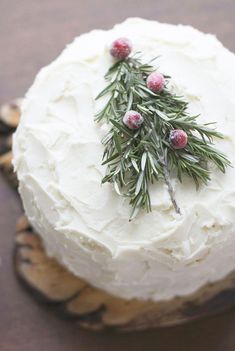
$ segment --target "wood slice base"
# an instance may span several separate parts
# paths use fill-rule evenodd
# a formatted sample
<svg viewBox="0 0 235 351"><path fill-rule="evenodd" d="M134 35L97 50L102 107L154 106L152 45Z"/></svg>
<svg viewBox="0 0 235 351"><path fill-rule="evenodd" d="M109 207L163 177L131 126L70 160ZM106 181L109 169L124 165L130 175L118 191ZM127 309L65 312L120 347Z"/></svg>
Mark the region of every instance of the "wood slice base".
<svg viewBox="0 0 235 351"><path fill-rule="evenodd" d="M75 276L53 259L47 256L40 238L32 229L25 216L22 216L17 223L15 252L14 259L16 272L21 281L30 289L34 296L52 306L65 317L76 320L79 325L94 330L100 330L106 328L111 328L123 331L137 330L174 325L217 313L235 305L235 272L231 274L219 282L206 285L194 294L183 298L179 297L163 302L142 301L134 299L127 300L113 296L88 284L84 281ZM16 127L20 117L19 99L0 109L0 133L1 137L0 148L0 166L14 187L18 184L12 168L11 135Z"/></svg>

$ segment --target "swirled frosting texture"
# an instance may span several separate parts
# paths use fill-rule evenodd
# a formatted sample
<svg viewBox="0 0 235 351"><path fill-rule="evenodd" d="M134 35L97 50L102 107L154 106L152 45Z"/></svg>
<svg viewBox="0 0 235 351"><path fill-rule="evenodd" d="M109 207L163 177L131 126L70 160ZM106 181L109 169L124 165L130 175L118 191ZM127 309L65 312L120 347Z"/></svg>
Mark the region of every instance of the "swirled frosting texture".
<svg viewBox="0 0 235 351"><path fill-rule="evenodd" d="M171 87L189 102L190 112L200 114L200 122L217 122L217 127L225 136L225 140L215 141L217 147L224 152L233 164L235 160L235 100L234 96L235 74L235 57L212 35L204 34L189 26L175 26L136 18L128 20L108 31L96 30L75 39L54 62L40 71L24 102L21 122L14 138L14 164L19 180L19 189L27 216L44 241L48 254L55 257L70 270L93 285L121 297L159 300L170 299L178 295L190 294L206 283L219 280L235 268L235 168L229 168L225 175L211 166L211 180L207 187L202 185L197 192L192 181L186 177L181 184L173 178L173 184L182 215L175 215L165 184L158 182L151 189L152 213L141 212L133 222L128 221L130 210L128 202L116 194L111 184L100 185L105 169L101 164L103 149L100 141L107 127L94 123L94 115L106 101L95 102L95 97L105 84L104 74L113 62L109 52L110 43L118 37L129 37L136 51L142 51L144 61L160 55L156 63L162 72L172 76Z"/></svg>

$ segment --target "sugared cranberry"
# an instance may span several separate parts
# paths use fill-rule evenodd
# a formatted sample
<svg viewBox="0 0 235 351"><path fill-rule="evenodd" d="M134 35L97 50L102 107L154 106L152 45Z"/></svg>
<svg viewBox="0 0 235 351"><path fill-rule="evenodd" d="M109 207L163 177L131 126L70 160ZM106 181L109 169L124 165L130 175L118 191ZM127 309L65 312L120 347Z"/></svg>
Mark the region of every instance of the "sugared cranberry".
<svg viewBox="0 0 235 351"><path fill-rule="evenodd" d="M147 87L152 91L156 93L162 91L164 89L165 81L164 76L159 72L152 72L147 78Z"/></svg>
<svg viewBox="0 0 235 351"><path fill-rule="evenodd" d="M129 39L125 38L118 38L112 43L110 51L111 55L115 58L119 60L122 60L128 57L130 54L132 50L132 45Z"/></svg>
<svg viewBox="0 0 235 351"><path fill-rule="evenodd" d="M188 137L186 132L182 130L178 129L177 129L170 131L170 139L171 145L172 145L174 149L182 149L186 147L188 141Z"/></svg>
<svg viewBox="0 0 235 351"><path fill-rule="evenodd" d="M123 118L123 123L130 129L136 129L140 128L140 127L144 121L144 119L142 115L136 111L132 110L131 110L127 112L126 113Z"/></svg>

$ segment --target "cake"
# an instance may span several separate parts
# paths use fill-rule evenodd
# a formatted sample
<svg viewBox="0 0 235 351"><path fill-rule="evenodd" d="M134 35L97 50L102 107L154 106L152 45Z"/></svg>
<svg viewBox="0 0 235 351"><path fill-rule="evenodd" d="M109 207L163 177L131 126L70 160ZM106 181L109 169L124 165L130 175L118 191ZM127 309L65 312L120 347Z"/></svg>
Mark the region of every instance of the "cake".
<svg viewBox="0 0 235 351"><path fill-rule="evenodd" d="M151 212L140 211L133 220L129 222L130 208L128 199L117 194L112 184L100 184L106 169L101 163L104 148L101 141L107 130L107 124L95 123L94 118L106 101L95 98L106 85L104 75L114 62L110 52L110 45L116 38L125 37L131 40L134 50L141 53L141 58L145 63L157 56L156 67L171 78L170 88L188 102L189 113L198 116L199 123L216 122L216 128L224 137L214 139L215 146L224 153L233 166L235 157L234 151L235 141L234 110L235 56L230 52L212 35L203 33L189 26L163 24L156 22L132 17L110 30L95 30L77 37L60 55L57 59L39 72L23 103L21 120L13 141L14 166L19 182L19 190L27 217L42 239L48 256L53 257L75 275L103 291L126 300L133 299L156 302L169 301L177 297L186 297L195 293L209 283L219 282L235 269L235 169L227 166L225 174L210 163L210 181L206 185L200 184L198 190L190 177L185 177L181 183L176 177L172 177L172 185L182 213L176 212L170 198L166 184L162 181L153 184L150 190L152 205Z"/></svg>

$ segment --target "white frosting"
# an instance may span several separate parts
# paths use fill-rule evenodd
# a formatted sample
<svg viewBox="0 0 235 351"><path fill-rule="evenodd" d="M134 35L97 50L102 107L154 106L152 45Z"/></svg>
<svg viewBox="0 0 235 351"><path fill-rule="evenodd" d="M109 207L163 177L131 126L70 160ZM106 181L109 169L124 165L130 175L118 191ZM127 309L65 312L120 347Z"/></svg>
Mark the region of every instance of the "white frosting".
<svg viewBox="0 0 235 351"><path fill-rule="evenodd" d="M103 147L100 142L106 128L94 122L94 116L104 102L95 102L94 98L105 85L103 76L112 63L109 53L109 44L118 37L125 36L131 40L136 51L142 51L144 60L160 55L157 64L162 72L171 75L173 88L189 101L191 113L201 113L200 122L217 122L217 128L226 135L224 140L216 141L216 146L225 153L233 164L235 159L235 100L234 96L235 74L235 56L222 46L214 36L202 33L188 26L177 26L139 19L129 19L108 31L96 30L75 39L53 63L40 71L24 102L22 118L14 139L14 164L20 183L19 189L27 215L33 225L43 238L47 251L78 276L96 286L120 297L161 300L189 294L208 282L219 280L235 268L235 168L228 168L225 176L212 166L212 179L209 184L196 191L193 182L186 177L181 185L177 180L173 181L177 199L183 213L181 217L175 214L165 185L159 182L152 187L151 194L153 211L149 215L143 211L133 222L129 222L130 207L127 201L115 193L112 184L100 185L106 167L101 166Z"/></svg>

